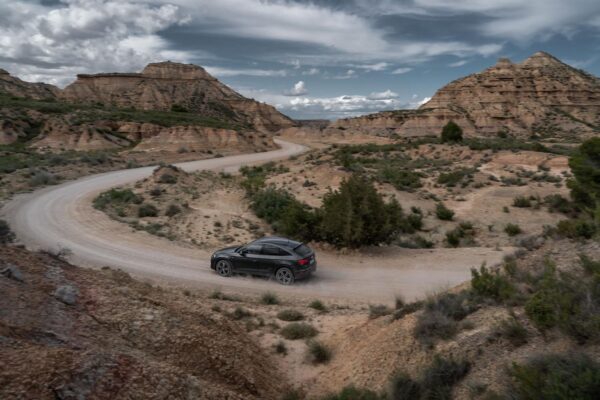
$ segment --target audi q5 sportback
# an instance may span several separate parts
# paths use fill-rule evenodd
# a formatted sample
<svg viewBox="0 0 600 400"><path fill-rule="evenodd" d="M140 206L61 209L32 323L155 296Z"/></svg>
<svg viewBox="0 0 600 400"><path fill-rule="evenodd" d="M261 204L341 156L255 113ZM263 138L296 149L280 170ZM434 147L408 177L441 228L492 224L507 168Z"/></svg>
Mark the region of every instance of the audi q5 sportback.
<svg viewBox="0 0 600 400"><path fill-rule="evenodd" d="M303 243L280 237L266 237L254 241L246 245L230 247L216 251L211 258L211 268L224 277L228 277L236 273L273 277L280 283L284 285L292 285L295 280L309 277L316 269L317 265L314 251Z"/></svg>

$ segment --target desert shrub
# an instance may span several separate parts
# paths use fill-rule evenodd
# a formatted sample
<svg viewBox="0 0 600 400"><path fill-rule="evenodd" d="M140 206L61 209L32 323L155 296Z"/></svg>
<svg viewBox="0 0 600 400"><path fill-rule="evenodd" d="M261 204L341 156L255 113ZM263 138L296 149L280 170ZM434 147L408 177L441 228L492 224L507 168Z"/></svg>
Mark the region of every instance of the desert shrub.
<svg viewBox="0 0 600 400"><path fill-rule="evenodd" d="M320 342L315 340L311 340L308 344L308 348L307 350L310 361L314 364L318 364L327 363L331 359L332 353L330 349L325 345Z"/></svg>
<svg viewBox="0 0 600 400"><path fill-rule="evenodd" d="M503 302L509 300L515 295L516 291L514 286L507 277L503 276L498 270L492 272L483 264L478 271L476 268L471 269L471 288L473 295L492 299L497 302Z"/></svg>
<svg viewBox="0 0 600 400"><path fill-rule="evenodd" d="M405 304L400 307L397 306L396 309L393 314L393 319L395 320L400 319L407 315L415 312L423 308L424 303L421 301L416 301L414 302Z"/></svg>
<svg viewBox="0 0 600 400"><path fill-rule="evenodd" d="M422 174L411 170L405 169L395 168L391 166L385 166L379 173L379 180L385 183L389 183L399 190L405 190L410 191L422 187L421 178Z"/></svg>
<svg viewBox="0 0 600 400"><path fill-rule="evenodd" d="M391 378L389 384L389 396L391 400L418 399L420 398L422 389L420 383L412 379L405 373L398 373Z"/></svg>
<svg viewBox="0 0 600 400"><path fill-rule="evenodd" d="M281 310L277 315L277 318L284 321L299 321L304 319L304 316L300 311L292 309Z"/></svg>
<svg viewBox="0 0 600 400"><path fill-rule="evenodd" d="M590 275L595 275L600 274L600 260L593 260L585 254L581 254L580 257L580 263L585 272ZM0 226L1 226L1 220L0 222ZM0 227L0 232L1 232L1 228Z"/></svg>
<svg viewBox="0 0 600 400"><path fill-rule="evenodd" d="M437 183L445 185L449 187L454 187L459 183L467 176L473 173L475 171L471 169L459 169L446 173L442 173L438 176Z"/></svg>
<svg viewBox="0 0 600 400"><path fill-rule="evenodd" d="M320 215L318 214L308 206L294 199L287 206L283 211L279 220L273 223L273 226L276 231L286 236L295 238L302 241L312 241L321 239L318 232L320 221Z"/></svg>
<svg viewBox="0 0 600 400"><path fill-rule="evenodd" d="M506 225L504 231L510 236L515 236L521 233L522 233L522 231L519 225L510 223Z"/></svg>
<svg viewBox="0 0 600 400"><path fill-rule="evenodd" d="M284 214L284 213L287 208L294 200L291 194L282 189L277 189L273 187L269 187L265 189L258 191L252 196L251 203L252 209L259 218L265 219L268 223L273 223L280 220Z"/></svg>
<svg viewBox="0 0 600 400"><path fill-rule="evenodd" d="M147 217L157 217L159 212L157 208L153 205L148 203L143 203L138 209L138 217L142 218Z"/></svg>
<svg viewBox="0 0 600 400"><path fill-rule="evenodd" d="M381 304L377 305L369 305L369 318L373 319L388 315L389 315L393 312L392 311L388 306Z"/></svg>
<svg viewBox="0 0 600 400"><path fill-rule="evenodd" d="M473 303L470 293L466 290L459 293L446 293L430 297L425 303L423 312L418 316L414 331L414 336L421 342L427 345L432 345L436 338L445 340L454 337L458 330L458 322L465 318L465 317L477 309L477 305Z"/></svg>
<svg viewBox="0 0 600 400"><path fill-rule="evenodd" d="M331 394L326 396L321 400L385 400L386 396L382 395L370 390L361 388L357 388L353 386L348 386L344 388L337 394Z"/></svg>
<svg viewBox="0 0 600 400"><path fill-rule="evenodd" d="M451 358L444 358L440 356L436 356L433 361L424 371L421 381L421 385L423 392L421 398L426 399L444 400L452 398L451 394L453 386L461 380L470 371L470 363L463 360L455 360Z"/></svg>
<svg viewBox="0 0 600 400"><path fill-rule="evenodd" d="M574 211L574 207L568 199L559 194L553 194L545 197L543 202L547 205L549 212L557 212L565 214L573 214L575 210Z"/></svg>
<svg viewBox="0 0 600 400"><path fill-rule="evenodd" d="M165 212L165 215L169 217L171 217L181 213L181 209L178 205L174 204L170 204Z"/></svg>
<svg viewBox="0 0 600 400"><path fill-rule="evenodd" d="M441 140L443 143L454 142L458 142L462 141L463 137L463 133L461 128L453 121L449 121L443 128L441 134Z"/></svg>
<svg viewBox="0 0 600 400"><path fill-rule="evenodd" d="M331 191L324 196L322 208L318 211L321 216L320 234L325 241L341 247L357 247L390 241L394 234L399 233L403 214L400 204L394 200L386 204L382 196L378 193L372 183L364 176L354 174L348 179L343 181L338 191Z"/></svg>
<svg viewBox="0 0 600 400"><path fill-rule="evenodd" d="M556 327L579 342L583 343L592 340L600 340L600 293L599 289L600 279L596 274L584 280L572 274L564 272L558 273L554 265L548 262L541 278L535 284L535 291L527 301L525 305L526 314L534 324L542 331Z"/></svg>
<svg viewBox="0 0 600 400"><path fill-rule="evenodd" d="M177 177L173 175L167 173L163 173L158 180L158 183L169 184L173 184L177 183Z"/></svg>
<svg viewBox="0 0 600 400"><path fill-rule="evenodd" d="M135 194L132 190L128 189L112 189L102 193L94 199L93 204L94 207L101 210L105 210L108 205L119 206L130 204L139 204L143 201L142 197Z"/></svg>
<svg viewBox="0 0 600 400"><path fill-rule="evenodd" d="M568 220L563 220L558 222L556 231L558 235L563 236L569 238L576 239L581 238L588 239L592 238L598 229L594 223L590 221L582 219L570 219Z"/></svg>
<svg viewBox="0 0 600 400"><path fill-rule="evenodd" d="M518 347L523 345L527 343L528 333L527 329L515 317L511 317L511 318L501 321L497 328L497 334L502 337L508 340L513 346Z"/></svg>
<svg viewBox="0 0 600 400"><path fill-rule="evenodd" d="M458 247L460 244L460 237L455 230L446 233L446 240L447 244L451 247Z"/></svg>
<svg viewBox="0 0 600 400"><path fill-rule="evenodd" d="M274 349L277 354L287 355L287 347L285 343L281 340L274 345Z"/></svg>
<svg viewBox="0 0 600 400"><path fill-rule="evenodd" d="M229 295L223 293L219 290L215 290L209 295L209 299L214 299L226 301L237 301L241 300L238 297Z"/></svg>
<svg viewBox="0 0 600 400"><path fill-rule="evenodd" d="M582 143L579 148L576 154L569 159L569 165L575 178L573 188L579 188L588 193L591 201L584 201L582 205L594 209L600 199L600 137L595 137ZM575 200L582 200L576 197Z"/></svg>
<svg viewBox="0 0 600 400"><path fill-rule="evenodd" d="M13 242L15 237L14 233L11 231L10 227L6 221L2 220L0 220L0 244L5 244Z"/></svg>
<svg viewBox="0 0 600 400"><path fill-rule="evenodd" d="M322 301L318 300L314 300L309 303L308 307L315 309L315 310L323 312L327 310L327 308Z"/></svg>
<svg viewBox="0 0 600 400"><path fill-rule="evenodd" d="M52 185L56 184L58 180L56 176L48 171L40 170L36 170L31 176L29 180L29 185L32 187L43 186L48 185Z"/></svg>
<svg viewBox="0 0 600 400"><path fill-rule="evenodd" d="M280 333L285 339L292 340L311 338L317 335L318 331L311 325L306 323L298 322L292 322L283 328Z"/></svg>
<svg viewBox="0 0 600 400"><path fill-rule="evenodd" d="M515 207L522 208L526 208L531 207L531 201L528 197L522 196L518 196L513 199L513 206Z"/></svg>
<svg viewBox="0 0 600 400"><path fill-rule="evenodd" d="M184 106L177 104L173 104L171 107L171 111L174 112L189 112L189 110Z"/></svg>
<svg viewBox="0 0 600 400"><path fill-rule="evenodd" d="M278 304L281 302L280 301L276 294L275 294L271 292L266 292L262 294L261 299L261 303L268 305L273 305Z"/></svg>
<svg viewBox="0 0 600 400"><path fill-rule="evenodd" d="M445 220L449 221L453 219L455 212L447 208L444 204L440 202L440 203L437 204L436 209L436 214L437 218L441 220Z"/></svg>
<svg viewBox="0 0 600 400"><path fill-rule="evenodd" d="M597 399L600 392L600 364L583 354L571 354L567 355L551 354L546 354L534 358L523 364L514 363L509 371L513 381L512 398L527 400L550 399L569 399L590 400Z"/></svg>
<svg viewBox="0 0 600 400"><path fill-rule="evenodd" d="M230 317L235 320L240 320L251 316L252 314L246 309L242 307L239 306L234 309L234 311L229 314Z"/></svg>

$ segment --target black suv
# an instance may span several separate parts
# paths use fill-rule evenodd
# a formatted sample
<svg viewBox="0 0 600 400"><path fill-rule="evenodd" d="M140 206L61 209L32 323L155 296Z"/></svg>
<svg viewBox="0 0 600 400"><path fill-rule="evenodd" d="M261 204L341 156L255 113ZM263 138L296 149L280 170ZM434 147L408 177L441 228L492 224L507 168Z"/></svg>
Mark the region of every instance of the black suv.
<svg viewBox="0 0 600 400"><path fill-rule="evenodd" d="M252 275L274 276L277 281L284 285L291 285L297 279L307 278L317 267L315 252L303 243L280 237L265 237L243 246L228 247L217 251L211 256L211 268L221 276L228 277L235 273L244 273Z"/></svg>

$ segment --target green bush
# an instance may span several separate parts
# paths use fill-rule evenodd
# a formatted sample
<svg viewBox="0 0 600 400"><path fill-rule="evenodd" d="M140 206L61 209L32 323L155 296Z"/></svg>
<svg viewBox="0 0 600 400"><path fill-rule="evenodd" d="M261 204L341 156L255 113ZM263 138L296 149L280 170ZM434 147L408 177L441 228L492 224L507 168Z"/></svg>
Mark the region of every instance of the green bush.
<svg viewBox="0 0 600 400"><path fill-rule="evenodd" d="M514 285L510 282L508 278L500 274L498 270L492 272L483 264L478 271L476 268L471 269L471 288L474 295L492 299L497 302L504 302L512 298L516 292Z"/></svg>
<svg viewBox="0 0 600 400"><path fill-rule="evenodd" d="M310 361L314 364L318 364L327 363L331 359L332 353L330 349L325 345L315 340L311 340L308 345L308 354Z"/></svg>
<svg viewBox="0 0 600 400"><path fill-rule="evenodd" d="M132 190L128 189L111 189L110 191L104 192L94 199L93 204L94 207L101 210L105 210L107 206L111 205L114 206L119 206L131 204L141 204L144 199L140 196L136 195Z"/></svg>
<svg viewBox="0 0 600 400"><path fill-rule="evenodd" d="M148 203L146 203L139 206L138 211L138 217L142 218L147 217L157 217L159 212L157 208L153 205Z"/></svg>
<svg viewBox="0 0 600 400"><path fill-rule="evenodd" d="M405 169L395 168L388 166L382 169L379 174L380 181L393 185L398 190L405 190L410 191L422 187L421 179L422 175L420 173Z"/></svg>
<svg viewBox="0 0 600 400"><path fill-rule="evenodd" d="M268 305L273 305L278 304L281 302L280 301L276 294L275 294L271 292L266 292L262 294L261 299L261 303Z"/></svg>
<svg viewBox="0 0 600 400"><path fill-rule="evenodd" d="M514 363L509 371L513 381L512 393L510 397L526 400L561 399L596 400L600 391L600 364L583 354L572 354L566 355L548 354L536 357L523 364Z"/></svg>
<svg viewBox="0 0 600 400"><path fill-rule="evenodd" d="M327 311L327 308L322 301L318 300L314 300L310 302L308 306L309 307L322 312Z"/></svg>
<svg viewBox="0 0 600 400"><path fill-rule="evenodd" d="M571 219L567 220L563 220L558 222L557 227L557 233L562 236L573 239L583 238L585 239L589 239L593 237L597 231L596 225L592 222L587 220L581 219Z"/></svg>
<svg viewBox="0 0 600 400"><path fill-rule="evenodd" d="M2 220L0 220L0 244L5 244L13 242L15 237L14 233L11 231L10 227L6 221Z"/></svg>
<svg viewBox="0 0 600 400"><path fill-rule="evenodd" d="M167 173L163 173L158 180L158 183L169 184L173 184L177 183L177 179L178 180L176 176Z"/></svg>
<svg viewBox="0 0 600 400"><path fill-rule="evenodd" d="M324 196L322 208L318 211L321 217L320 233L325 241L340 247L357 247L391 241L392 236L401 230L401 224L403 217L402 208L395 199L386 204L369 179L354 173L349 179L343 181L338 191L331 191Z"/></svg>
<svg viewBox="0 0 600 400"><path fill-rule="evenodd" d="M453 219L455 212L447 208L444 204L440 202L440 203L437 204L436 209L436 214L437 218L441 220L445 220L449 221Z"/></svg>
<svg viewBox="0 0 600 400"><path fill-rule="evenodd" d="M420 398L422 389L420 383L412 379L405 373L399 373L392 377L389 383L389 393L391 400L405 400L414 399L416 400Z"/></svg>
<svg viewBox="0 0 600 400"><path fill-rule="evenodd" d="M377 305L369 305L369 318L373 319L392 314L393 309L392 311L388 306L381 304Z"/></svg>
<svg viewBox="0 0 600 400"><path fill-rule="evenodd" d="M277 189L273 187L269 187L265 189L257 191L252 197L251 206L256 215L269 223L273 223L277 221L281 220L287 208L294 200L291 194L282 189Z"/></svg>
<svg viewBox="0 0 600 400"><path fill-rule="evenodd" d="M304 316L300 311L292 309L281 310L277 315L277 318L284 321L299 321L304 319Z"/></svg>
<svg viewBox="0 0 600 400"><path fill-rule="evenodd" d="M36 170L32 175L29 180L29 185L32 187L51 185L55 185L58 181L57 177L53 174L47 171L41 170Z"/></svg>
<svg viewBox="0 0 600 400"><path fill-rule="evenodd" d="M433 361L425 370L421 380L422 394L421 399L450 400L452 397L452 389L455 384L461 381L464 376L470 371L470 363L463 360L455 360L451 358L446 358L436 355Z"/></svg>
<svg viewBox="0 0 600 400"><path fill-rule="evenodd" d="M527 330L515 317L511 317L511 318L501 321L497 329L497 333L502 337L506 338L513 346L518 347L524 345L527 341L528 335L529 335Z"/></svg>
<svg viewBox="0 0 600 400"><path fill-rule="evenodd" d="M510 223L506 225L504 231L510 236L515 236L521 233L522 233L522 231L519 225Z"/></svg>
<svg viewBox="0 0 600 400"><path fill-rule="evenodd" d="M230 317L235 320L240 320L251 316L252 314L246 309L242 307L239 306L235 308L233 312L229 314Z"/></svg>
<svg viewBox="0 0 600 400"><path fill-rule="evenodd" d="M459 142L463 140L463 133L461 128L453 121L449 121L443 128L441 135L441 139L442 143L453 142Z"/></svg>
<svg viewBox="0 0 600 400"><path fill-rule="evenodd" d="M475 171L471 169L460 169L446 173L442 173L438 176L437 183L445 185L448 187L454 187L459 183L467 176L473 173Z"/></svg>
<svg viewBox="0 0 600 400"><path fill-rule="evenodd" d="M296 322L292 322L283 328L280 333L285 339L292 340L311 338L318 334L318 330L311 325L306 323Z"/></svg>
<svg viewBox="0 0 600 400"><path fill-rule="evenodd" d="M457 294L453 293L446 293L431 297L425 302L423 312L417 317L417 321L413 332L414 336L421 342L427 345L432 345L436 338L446 340L454 337L458 330L458 321L460 321L475 310L477 306L472 303L470 295L466 290Z"/></svg>
<svg viewBox="0 0 600 400"><path fill-rule="evenodd" d="M522 196L518 196L513 199L513 206L515 207L522 208L526 208L531 207L531 201L528 197Z"/></svg>
<svg viewBox="0 0 600 400"><path fill-rule="evenodd" d="M165 215L169 217L172 217L176 215L181 213L181 209L178 205L174 204L170 204L165 212Z"/></svg>

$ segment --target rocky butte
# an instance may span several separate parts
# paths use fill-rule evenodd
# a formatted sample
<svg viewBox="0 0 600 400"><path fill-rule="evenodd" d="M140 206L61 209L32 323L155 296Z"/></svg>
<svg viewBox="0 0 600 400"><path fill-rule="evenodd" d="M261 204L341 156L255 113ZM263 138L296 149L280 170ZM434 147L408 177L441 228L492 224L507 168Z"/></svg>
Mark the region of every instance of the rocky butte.
<svg viewBox="0 0 600 400"><path fill-rule="evenodd" d="M58 96L65 101L92 103L123 108L132 108L142 110L160 110L164 111L181 110L216 118L227 119L250 126L261 131L273 131L295 125L290 119L279 112L272 106L246 98L220 82L201 67L190 64L183 64L169 61L149 64L139 73L105 73L89 75L78 75L76 81L68 86Z"/></svg>
<svg viewBox="0 0 600 400"><path fill-rule="evenodd" d="M388 111L356 118L338 120L333 126L338 128L394 132L402 136L437 135L448 121L454 120L468 136L494 136L503 131L514 136L571 137L585 138L600 133L600 79L581 70L573 68L547 53L539 51L521 63L514 63L507 59L500 59L497 64L485 70L454 81L443 87L426 103L416 110Z"/></svg>

